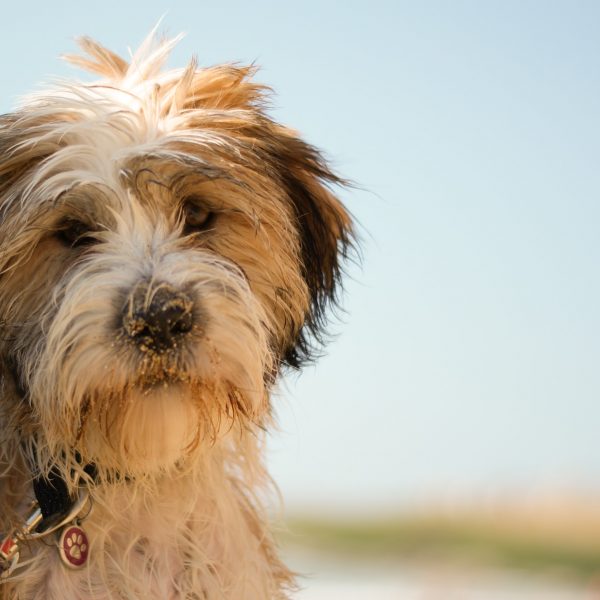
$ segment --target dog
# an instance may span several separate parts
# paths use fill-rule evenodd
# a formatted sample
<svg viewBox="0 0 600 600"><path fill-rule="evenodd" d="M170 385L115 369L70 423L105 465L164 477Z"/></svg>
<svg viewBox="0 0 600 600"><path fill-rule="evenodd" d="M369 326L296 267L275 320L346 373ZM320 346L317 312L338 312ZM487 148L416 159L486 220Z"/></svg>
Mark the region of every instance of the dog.
<svg viewBox="0 0 600 600"><path fill-rule="evenodd" d="M26 98L15 111L0 118L0 533L0 597L5 600L146 599L244 600L288 598L295 588L295 575L282 563L270 531L266 503L272 486L264 464L265 433L273 425L271 393L281 371L299 368L320 350L328 310L338 300L344 262L355 241L353 219L334 192L346 183L333 172L319 151L268 115L269 89L253 81L255 68L229 64L200 69L195 61L180 70L164 70L164 63L179 38L159 38L154 30L128 61L87 37L78 41L84 53L66 58L101 79L93 83L58 82Z"/></svg>

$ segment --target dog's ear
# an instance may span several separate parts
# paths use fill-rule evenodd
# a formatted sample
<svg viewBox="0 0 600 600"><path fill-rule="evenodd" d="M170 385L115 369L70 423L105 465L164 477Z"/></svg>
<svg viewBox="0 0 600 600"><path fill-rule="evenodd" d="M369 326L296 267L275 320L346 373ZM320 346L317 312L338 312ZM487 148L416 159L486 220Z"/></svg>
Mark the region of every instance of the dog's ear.
<svg viewBox="0 0 600 600"><path fill-rule="evenodd" d="M44 123L41 118L16 112L0 115L0 208L4 205L11 190L15 189L19 181L24 179L26 174L36 167L41 161L49 156L56 148L56 142L44 138Z"/></svg>
<svg viewBox="0 0 600 600"><path fill-rule="evenodd" d="M342 186L347 184L332 172L319 151L299 138L292 130L277 127L276 140L276 169L292 206L301 245L302 274L306 282L310 296L310 307L305 320L295 335L291 345L284 351L283 362L295 368L313 357L316 342L319 346L323 341L326 310L337 302L342 271L342 263L353 246L354 236L351 216L331 190L333 186Z"/></svg>
<svg viewBox="0 0 600 600"><path fill-rule="evenodd" d="M27 249L30 244L29 236L19 236L19 243L15 242L14 236L7 233L21 231L20 222L26 222L28 217L21 201L24 192L31 180L32 175L43 160L51 156L58 144L44 135L48 130L48 126L40 116L16 112L0 116L0 223L3 227L0 237L0 275L6 269L13 259L18 256L22 259L28 256Z"/></svg>
<svg viewBox="0 0 600 600"><path fill-rule="evenodd" d="M0 206L2 205L7 191L22 175L26 169L25 165L26 161L22 161L20 156L14 154L14 147L19 143L19 137L15 125L16 119L14 114L5 114L0 116Z"/></svg>
<svg viewBox="0 0 600 600"><path fill-rule="evenodd" d="M18 119L17 115L13 113L0 115L0 193L4 192L14 184L23 174L27 170L27 166L30 162L29 157L22 155L18 150L18 146L25 139L24 130L18 126Z"/></svg>

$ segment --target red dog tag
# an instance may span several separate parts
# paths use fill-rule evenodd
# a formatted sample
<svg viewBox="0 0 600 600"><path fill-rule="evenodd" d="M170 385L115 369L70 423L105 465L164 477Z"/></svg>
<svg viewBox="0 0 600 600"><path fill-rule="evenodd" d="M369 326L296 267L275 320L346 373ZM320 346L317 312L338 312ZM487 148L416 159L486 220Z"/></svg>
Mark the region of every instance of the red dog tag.
<svg viewBox="0 0 600 600"><path fill-rule="evenodd" d="M82 568L86 564L89 554L89 542L85 531L79 526L71 525L64 528L61 534L58 545L60 557L65 565L71 568L76 569Z"/></svg>

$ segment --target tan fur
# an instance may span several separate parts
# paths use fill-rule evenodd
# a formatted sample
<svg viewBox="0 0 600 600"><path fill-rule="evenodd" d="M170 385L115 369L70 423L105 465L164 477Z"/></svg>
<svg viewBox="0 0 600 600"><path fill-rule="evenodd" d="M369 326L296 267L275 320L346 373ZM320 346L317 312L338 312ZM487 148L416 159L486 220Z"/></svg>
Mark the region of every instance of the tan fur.
<svg viewBox="0 0 600 600"><path fill-rule="evenodd" d="M55 547L33 540L22 549L21 566L0 589L3 599L145 598L150 599L284 599L293 587L293 575L278 559L262 503L270 482L263 466L264 431L271 425L270 389L283 365L298 366L311 352L311 339L319 339L326 302L335 299L339 262L351 238L351 218L325 184L338 182L315 149L301 141L296 133L271 121L264 110L266 88L251 81L253 69L228 65L199 70L193 61L185 70L160 71L176 39L159 42L151 34L129 63L88 38L80 40L87 57L68 57L72 62L105 78L93 84L64 83L30 97L13 113L0 118L0 345L2 380L0 411L0 531L18 527L32 493L31 478L57 468L74 494L78 476L87 482L94 509L84 522L91 544L90 563L81 571L70 571L61 564ZM163 352L133 345L121 323L135 296L149 306L161 288L184 290L198 313L185 343ZM207 230L187 231L184 213L186 202L195 202L215 217ZM61 232L70 219L85 225L90 244L82 247L65 244ZM95 464L98 474L94 479L82 471L86 462Z"/></svg>

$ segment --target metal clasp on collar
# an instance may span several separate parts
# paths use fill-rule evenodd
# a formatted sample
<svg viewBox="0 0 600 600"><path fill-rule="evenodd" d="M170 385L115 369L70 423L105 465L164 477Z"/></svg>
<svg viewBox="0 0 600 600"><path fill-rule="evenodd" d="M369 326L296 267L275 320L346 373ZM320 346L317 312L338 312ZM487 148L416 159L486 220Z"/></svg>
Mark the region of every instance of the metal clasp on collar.
<svg viewBox="0 0 600 600"><path fill-rule="evenodd" d="M43 518L42 512L35 500L31 506L28 516L23 527L17 531L13 531L3 538L0 548L0 579L8 577L13 572L17 565L19 560L19 540L28 539L31 534L41 522Z"/></svg>

